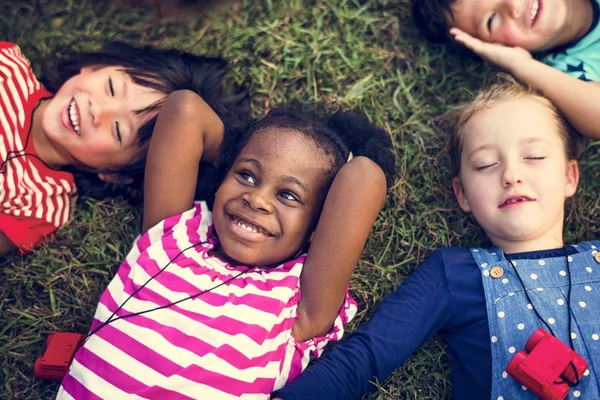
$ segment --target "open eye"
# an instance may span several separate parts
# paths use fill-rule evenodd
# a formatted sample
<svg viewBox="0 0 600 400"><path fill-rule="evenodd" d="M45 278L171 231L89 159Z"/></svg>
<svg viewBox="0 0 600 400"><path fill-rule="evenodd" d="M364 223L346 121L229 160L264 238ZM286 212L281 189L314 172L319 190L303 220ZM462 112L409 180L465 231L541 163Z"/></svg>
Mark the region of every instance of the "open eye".
<svg viewBox="0 0 600 400"><path fill-rule="evenodd" d="M256 181L253 175L246 171L241 171L236 174L241 178L241 179L253 185L256 184Z"/></svg>
<svg viewBox="0 0 600 400"><path fill-rule="evenodd" d="M296 195L289 191L283 191L278 195L282 198L289 201L299 201L298 197Z"/></svg>
<svg viewBox="0 0 600 400"><path fill-rule="evenodd" d="M109 77L108 79L109 89L111 96L114 97L115 95L115 93L113 83L111 78Z"/></svg>

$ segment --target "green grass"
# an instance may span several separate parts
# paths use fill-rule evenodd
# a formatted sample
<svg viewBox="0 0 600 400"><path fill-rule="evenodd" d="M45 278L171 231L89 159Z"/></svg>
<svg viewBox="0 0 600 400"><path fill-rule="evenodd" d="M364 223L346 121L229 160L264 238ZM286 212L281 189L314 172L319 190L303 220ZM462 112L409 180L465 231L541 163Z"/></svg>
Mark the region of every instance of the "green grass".
<svg viewBox="0 0 600 400"><path fill-rule="evenodd" d="M436 131L436 117L480 87L482 77L491 73L479 62L453 54L449 49L424 43L410 23L408 0L257 0L231 1L211 13L191 7L157 15L156 0L146 0L143 7L133 8L139 1L3 0L0 4L0 39L18 43L34 65L70 46L89 48L96 46L95 39L116 39L162 47L174 47L199 54L221 55L231 61L231 81L245 86L251 94L255 115L261 115L272 106L290 100L325 101L334 106L360 108L375 122L388 130L392 136L399 173L350 285L361 310L350 329L365 321L385 295L391 291L434 249L441 246L482 243L479 229L455 205L447 172L448 162L443 140L444 132ZM13 399L53 398L59 385L33 380L33 361L42 353L46 334L55 330L87 331L92 318L97 299L127 252L140 227L141 212L120 199L98 202L82 199L71 223L32 256L12 256L0 262L0 384L0 398ZM450 366L441 341L436 338L421 348L372 395L372 399L441 399L451 396ZM599 143L591 144L581 163L583 174L579 194L568 208L567 241L590 239L600 232Z"/></svg>

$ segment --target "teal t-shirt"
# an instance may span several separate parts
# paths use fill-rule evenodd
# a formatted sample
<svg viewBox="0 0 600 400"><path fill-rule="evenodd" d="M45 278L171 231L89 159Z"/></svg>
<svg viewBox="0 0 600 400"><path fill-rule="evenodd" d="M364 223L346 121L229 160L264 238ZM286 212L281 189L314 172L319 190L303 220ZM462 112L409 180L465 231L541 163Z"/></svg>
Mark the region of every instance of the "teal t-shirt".
<svg viewBox="0 0 600 400"><path fill-rule="evenodd" d="M592 25L588 33L576 42L567 45L556 49L541 58L541 61L576 78L586 81L591 81L600 82L600 27L599 20L600 0L590 0L592 4L594 16Z"/></svg>

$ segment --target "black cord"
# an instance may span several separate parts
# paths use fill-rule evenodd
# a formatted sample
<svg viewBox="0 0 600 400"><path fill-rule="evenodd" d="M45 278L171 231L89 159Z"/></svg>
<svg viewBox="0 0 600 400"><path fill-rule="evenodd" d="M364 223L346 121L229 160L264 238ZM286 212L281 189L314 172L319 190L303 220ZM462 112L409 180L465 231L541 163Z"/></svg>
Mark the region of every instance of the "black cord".
<svg viewBox="0 0 600 400"><path fill-rule="evenodd" d="M572 322L571 307L571 295L572 283L569 258L566 247L563 246L564 256L567 265L568 283L567 303L568 315L568 335L570 348L574 351L573 339L571 335ZM520 283L524 290L527 299L531 305L533 310L538 318L541 320L551 334L556 337L555 333L548 323L544 320L538 311L533 302L516 267L516 265L508 255L504 254L505 259L507 260L512 267ZM567 381L556 381L555 384L561 384L566 383L571 387L579 384L580 378L574 363L570 360L569 364L574 370L576 378L576 383L572 384Z"/></svg>
<svg viewBox="0 0 600 400"><path fill-rule="evenodd" d="M32 157L37 159L41 162L48 168L54 170L59 170L56 168L54 168L49 165L36 154L30 153L25 152L28 146L29 141L31 136L31 132L33 128L34 120L34 116L36 111L43 101L48 99L48 97L42 97L35 106L30 116L30 120L29 129L26 136L24 145L22 150L12 150L7 153L5 158L0 165L0 174L7 174L8 168L8 163L12 160L21 157Z"/></svg>
<svg viewBox="0 0 600 400"><path fill-rule="evenodd" d="M155 311L173 306L190 299L198 297L228 283L253 269L254 267L245 266L247 269L232 277L209 289L201 291L197 293L173 302L160 306L142 311L128 314L114 318L113 317L124 307L126 303L149 283L159 275L181 255L186 251L197 246L209 243L205 241L190 245L182 250L162 268L131 294L128 297L124 302L120 304L107 320L94 330L89 332L85 337L81 339L79 346L80 347L93 335L105 326L115 321Z"/></svg>

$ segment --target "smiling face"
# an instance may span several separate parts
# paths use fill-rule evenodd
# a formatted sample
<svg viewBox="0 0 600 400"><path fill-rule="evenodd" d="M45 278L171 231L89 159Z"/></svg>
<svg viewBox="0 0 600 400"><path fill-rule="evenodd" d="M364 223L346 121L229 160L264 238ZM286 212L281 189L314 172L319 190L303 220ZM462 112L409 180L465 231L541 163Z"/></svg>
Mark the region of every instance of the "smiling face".
<svg viewBox="0 0 600 400"><path fill-rule="evenodd" d="M458 202L463 210L471 212L492 242L508 253L562 247L562 233L565 199L575 193L578 180L578 169L576 161L568 161L563 140L554 114L541 98L530 95L519 99L495 101L486 108L472 116L463 129L463 145L460 163L460 173L453 183Z"/></svg>
<svg viewBox="0 0 600 400"><path fill-rule="evenodd" d="M126 72L120 67L111 67L95 68L85 67L76 75L65 82L43 110L41 120L41 129L61 159L59 163L63 165L81 165L95 169L107 169L116 168L130 164L139 156L139 147L137 143L137 132L141 126L149 117L136 114L136 111L142 110L164 98L163 94L134 83Z"/></svg>
<svg viewBox="0 0 600 400"><path fill-rule="evenodd" d="M323 187L332 163L331 159L318 147L314 141L303 134L291 129L267 128L262 131L253 134L236 159L216 194L213 209L214 225L220 241L220 249L225 255L241 264L266 266L279 264L294 257L308 242L321 210L325 195Z"/></svg>
<svg viewBox="0 0 600 400"><path fill-rule="evenodd" d="M458 28L484 41L504 44L510 46L522 47L532 52L537 52L551 49L571 42L586 33L592 22L592 8L590 0L458 0L452 6L454 18L449 20L449 24Z"/></svg>

